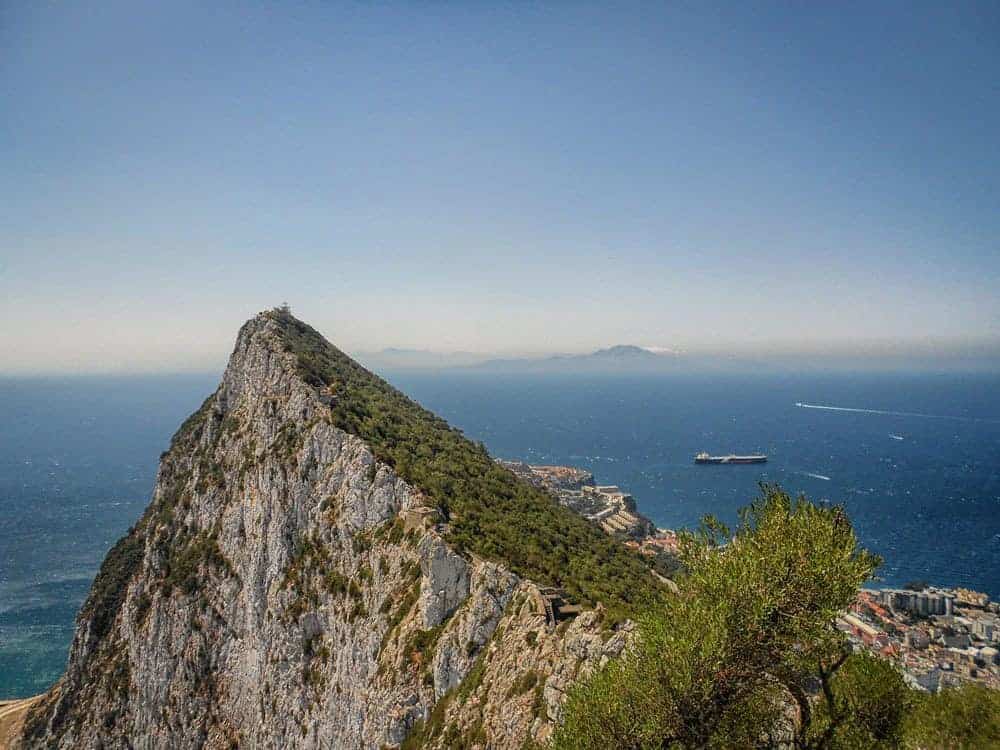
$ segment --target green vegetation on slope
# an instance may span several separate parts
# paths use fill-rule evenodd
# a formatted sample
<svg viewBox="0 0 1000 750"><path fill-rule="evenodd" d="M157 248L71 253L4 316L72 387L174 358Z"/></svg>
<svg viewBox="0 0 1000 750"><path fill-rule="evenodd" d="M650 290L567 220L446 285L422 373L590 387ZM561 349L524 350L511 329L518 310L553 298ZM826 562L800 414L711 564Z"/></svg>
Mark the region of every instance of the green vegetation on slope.
<svg viewBox="0 0 1000 750"><path fill-rule="evenodd" d="M1000 692L981 685L968 685L955 689L947 689L933 695L918 694L914 697L912 710L904 721L904 746L907 750L921 748L957 748L972 750L976 748L1000 748Z"/></svg>
<svg viewBox="0 0 1000 750"><path fill-rule="evenodd" d="M423 491L439 507L449 524L449 539L456 547L506 564L513 572L541 583L562 586L573 600L590 605L603 602L612 618L620 617L657 598L661 592L645 561L571 511L560 506L547 493L519 480L492 460L486 450L330 345L319 333L281 309L267 313L280 327L286 350L296 354L302 379L319 388L328 387L334 398L331 410L334 425L365 440L379 460L389 463L404 480Z"/></svg>
<svg viewBox="0 0 1000 750"><path fill-rule="evenodd" d="M134 527L110 549L102 564L80 613L81 618L92 617L91 636L96 640L101 640L107 635L124 600L128 584L141 562L144 550L144 540Z"/></svg>

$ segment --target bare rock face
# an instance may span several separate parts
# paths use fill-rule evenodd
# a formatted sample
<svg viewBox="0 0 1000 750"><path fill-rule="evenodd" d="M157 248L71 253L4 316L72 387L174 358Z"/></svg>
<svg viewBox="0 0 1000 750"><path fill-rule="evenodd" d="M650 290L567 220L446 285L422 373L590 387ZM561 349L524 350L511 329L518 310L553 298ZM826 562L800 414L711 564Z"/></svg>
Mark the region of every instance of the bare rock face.
<svg viewBox="0 0 1000 750"><path fill-rule="evenodd" d="M485 748L500 747L521 748L529 741L543 742L551 736L555 722L559 720L566 692L573 682L622 652L632 631L630 625L610 637L600 629L601 611L589 611L552 629L537 605L538 587L522 580L514 589L510 599L475 665L457 686L441 698L434 711L441 716L441 723L471 741L471 745ZM444 750L450 747L448 733L443 733L429 741L427 746Z"/></svg>
<svg viewBox="0 0 1000 750"><path fill-rule="evenodd" d="M453 551L433 528L407 530L401 517L425 500L357 438L331 424L328 395L302 379L273 319L264 313L244 325L219 388L181 428L161 462L151 505L134 529L109 554L79 617L66 673L30 714L16 746L47 748L397 748L416 725L444 719L478 748L520 748L525 740L547 738L571 681L622 649L625 635L601 634L599 612L587 612L553 630L536 604L538 588L493 562L465 558ZM446 747L444 733L430 733L428 743Z"/></svg>
<svg viewBox="0 0 1000 750"><path fill-rule="evenodd" d="M428 628L436 627L459 606L469 594L469 566L463 558L451 551L441 539L433 534L427 534L422 538L419 547L421 558L422 581L420 600L420 610L424 626Z"/></svg>
<svg viewBox="0 0 1000 750"><path fill-rule="evenodd" d="M472 568L472 595L467 594L464 605L454 618L454 622L439 641L432 664L432 671L436 698L440 698L460 685L471 669L475 660L491 637L518 583L517 577L496 564L477 561Z"/></svg>

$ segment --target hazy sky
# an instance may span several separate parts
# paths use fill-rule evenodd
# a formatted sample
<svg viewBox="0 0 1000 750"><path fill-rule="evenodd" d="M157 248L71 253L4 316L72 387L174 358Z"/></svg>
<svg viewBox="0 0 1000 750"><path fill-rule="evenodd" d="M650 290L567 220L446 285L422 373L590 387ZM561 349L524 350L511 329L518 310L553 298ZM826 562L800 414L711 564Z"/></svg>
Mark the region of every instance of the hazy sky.
<svg viewBox="0 0 1000 750"><path fill-rule="evenodd" d="M697 349L860 348L991 345L1000 330L1000 4L929 3L501 3L171 2L65 3L5 0L0 15L0 372L214 369L228 356L238 325L255 311L288 300L294 311L350 351L397 347L506 352L579 351L621 342Z"/></svg>

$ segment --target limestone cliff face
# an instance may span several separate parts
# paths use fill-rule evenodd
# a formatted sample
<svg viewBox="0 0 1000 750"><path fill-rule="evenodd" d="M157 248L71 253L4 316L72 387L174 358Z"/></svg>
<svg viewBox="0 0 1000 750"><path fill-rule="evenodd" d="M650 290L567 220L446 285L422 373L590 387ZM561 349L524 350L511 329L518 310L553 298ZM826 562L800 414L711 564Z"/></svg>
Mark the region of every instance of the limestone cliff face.
<svg viewBox="0 0 1000 750"><path fill-rule="evenodd" d="M183 426L162 459L150 507L131 533L111 551L80 614L66 674L27 720L20 746L72 748L398 748L414 728L425 745L446 747L459 735L468 747L513 748L548 736L568 685L578 674L623 648L625 633L601 634L599 612L588 612L552 630L537 603L539 589L494 562L464 557L451 550L422 508L428 501L374 456L364 441L333 426L329 416L330 395L301 377L273 319L263 314L244 325L219 388Z"/></svg>

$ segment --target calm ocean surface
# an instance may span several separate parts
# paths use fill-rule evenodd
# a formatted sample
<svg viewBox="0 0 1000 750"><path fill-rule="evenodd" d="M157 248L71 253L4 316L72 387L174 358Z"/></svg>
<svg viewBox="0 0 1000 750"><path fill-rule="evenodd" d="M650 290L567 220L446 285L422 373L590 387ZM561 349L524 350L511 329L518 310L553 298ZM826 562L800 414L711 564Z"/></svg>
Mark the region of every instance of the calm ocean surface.
<svg viewBox="0 0 1000 750"><path fill-rule="evenodd" d="M495 456L586 467L603 483L616 483L635 494L641 510L660 526L692 526L706 512L730 521L755 492L757 481L768 480L813 498L845 503L865 545L885 556L884 581L897 584L918 578L942 584L970 586L1000 598L1000 376L898 375L649 377L397 373L389 376L397 386L487 446ZM0 698L34 694L48 687L63 669L76 612L106 551L140 514L148 501L158 458L178 424L215 388L216 376L0 380ZM692 456L702 449L713 453L763 451L772 458L766 466L694 466ZM875 411L846 411L797 407L798 403Z"/></svg>

